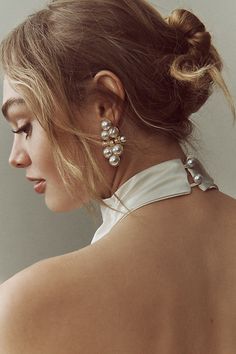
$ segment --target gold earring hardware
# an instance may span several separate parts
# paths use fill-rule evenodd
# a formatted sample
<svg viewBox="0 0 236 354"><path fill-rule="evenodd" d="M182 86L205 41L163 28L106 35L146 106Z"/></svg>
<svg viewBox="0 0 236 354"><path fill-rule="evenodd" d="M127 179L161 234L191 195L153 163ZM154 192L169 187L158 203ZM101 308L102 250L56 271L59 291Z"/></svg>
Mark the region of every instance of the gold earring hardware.
<svg viewBox="0 0 236 354"><path fill-rule="evenodd" d="M109 164L114 167L115 167L119 166L120 162L120 157L122 154L124 149L123 146L126 142L127 141L125 136L120 136L120 132L118 128L112 125L112 122L108 119L104 118L101 122L101 126L102 130L101 134L101 138L103 141L102 145L104 146L103 153L104 157L109 160Z"/></svg>

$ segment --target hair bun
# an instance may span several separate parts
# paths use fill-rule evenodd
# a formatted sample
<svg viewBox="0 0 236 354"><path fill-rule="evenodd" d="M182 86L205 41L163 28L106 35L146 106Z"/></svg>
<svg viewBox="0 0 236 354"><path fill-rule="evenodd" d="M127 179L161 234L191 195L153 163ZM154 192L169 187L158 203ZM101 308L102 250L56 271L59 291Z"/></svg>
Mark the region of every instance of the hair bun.
<svg viewBox="0 0 236 354"><path fill-rule="evenodd" d="M197 52L202 54L200 55L208 55L211 47L211 37L210 33L206 31L205 25L192 13L184 9L177 9L172 11L171 15L166 19L167 23L177 31L179 35L183 37L185 41L189 44L189 50L194 51L194 55Z"/></svg>

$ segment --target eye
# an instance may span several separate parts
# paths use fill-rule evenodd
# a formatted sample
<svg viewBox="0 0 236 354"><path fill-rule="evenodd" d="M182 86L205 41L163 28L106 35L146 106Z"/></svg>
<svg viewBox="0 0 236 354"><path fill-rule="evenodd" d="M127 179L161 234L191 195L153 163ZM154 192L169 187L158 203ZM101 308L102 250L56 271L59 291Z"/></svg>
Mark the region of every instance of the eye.
<svg viewBox="0 0 236 354"><path fill-rule="evenodd" d="M28 138L32 131L32 127L31 123L27 123L21 127L20 128L16 130L12 130L12 131L14 134L18 134L25 133L26 135L26 139Z"/></svg>

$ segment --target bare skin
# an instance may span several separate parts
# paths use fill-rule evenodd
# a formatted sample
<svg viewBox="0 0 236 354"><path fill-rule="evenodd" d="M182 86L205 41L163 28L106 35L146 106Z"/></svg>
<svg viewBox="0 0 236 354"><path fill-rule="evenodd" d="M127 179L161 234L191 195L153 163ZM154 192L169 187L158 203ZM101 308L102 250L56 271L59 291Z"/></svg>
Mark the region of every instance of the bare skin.
<svg viewBox="0 0 236 354"><path fill-rule="evenodd" d="M108 236L88 250L87 256L90 264L88 274L93 274L96 268L96 279L92 280L92 287L83 286L83 305L75 300L70 307L73 314L77 306L80 316L79 332L84 334L80 343L75 329L73 343L79 347L78 353L127 353L131 354L144 353L210 353L214 354L235 353L236 341L234 333L236 306L236 262L235 258L236 240L235 236L236 224L235 218L236 208L236 201L216 191L203 192L195 189L191 197L179 197L174 200L151 204L136 212L137 220L144 220L138 223L128 216Z"/></svg>
<svg viewBox="0 0 236 354"><path fill-rule="evenodd" d="M234 354L236 346L235 329L236 315L236 260L235 256L236 242L235 232L236 228L236 201L216 190L205 192L194 186L191 195L178 197L147 205L131 213L113 228L109 234L96 243L79 251L50 259L38 264L37 276L44 296L34 289L28 292L29 299L34 298L37 306L30 310L29 315L34 314L35 324L30 330L26 348L31 353L74 353L131 354L181 353ZM26 296L27 309L29 303Z"/></svg>

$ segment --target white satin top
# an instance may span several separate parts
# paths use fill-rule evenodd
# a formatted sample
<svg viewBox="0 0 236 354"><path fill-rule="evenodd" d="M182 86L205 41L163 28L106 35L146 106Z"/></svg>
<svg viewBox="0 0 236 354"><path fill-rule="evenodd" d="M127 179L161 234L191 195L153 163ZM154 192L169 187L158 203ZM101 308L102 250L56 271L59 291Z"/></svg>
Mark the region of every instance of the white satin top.
<svg viewBox="0 0 236 354"><path fill-rule="evenodd" d="M116 209L114 210L102 205L100 206L102 215L103 222L94 235L91 244L96 242L106 235L112 228L115 224L129 214L130 212L150 203L191 193L191 188L198 185L198 187L204 191L207 189L195 183L189 184L186 166L181 159L172 159L152 166L136 174L123 183L112 196L103 200L106 204ZM128 209L125 208L116 197L116 193ZM216 184L211 186L210 188L217 188Z"/></svg>

